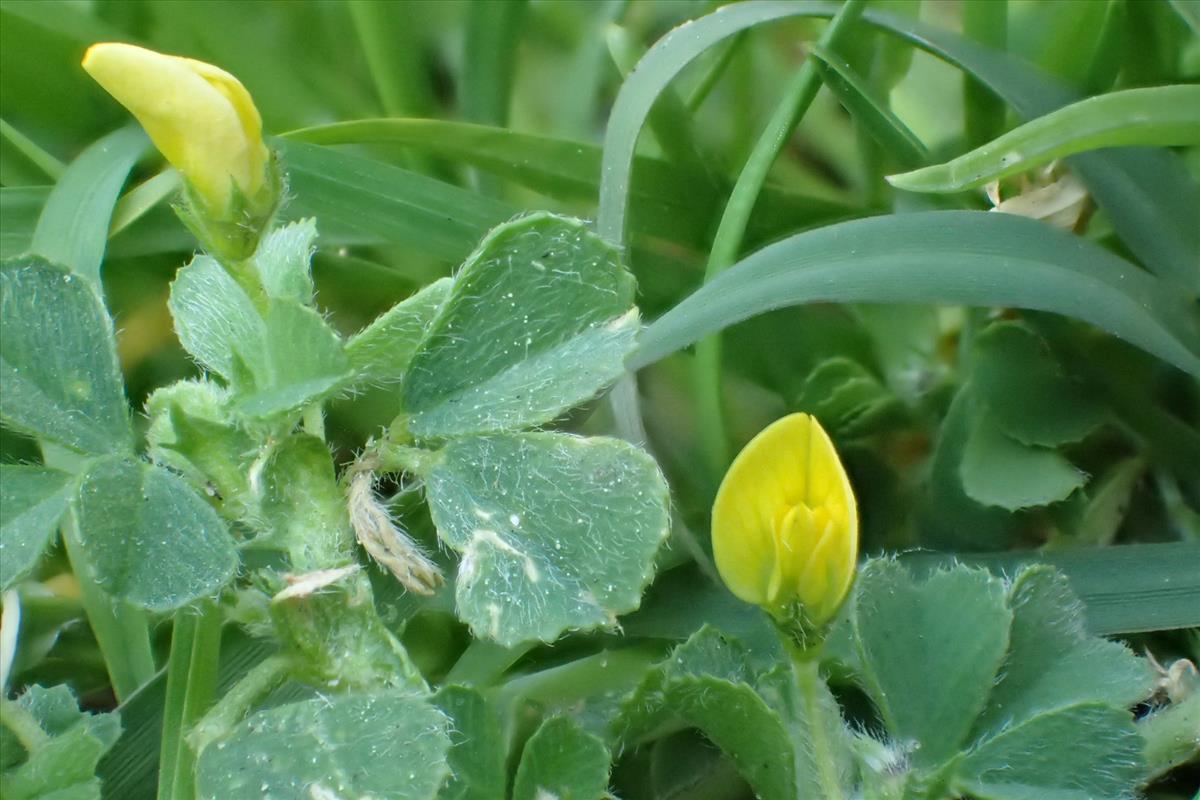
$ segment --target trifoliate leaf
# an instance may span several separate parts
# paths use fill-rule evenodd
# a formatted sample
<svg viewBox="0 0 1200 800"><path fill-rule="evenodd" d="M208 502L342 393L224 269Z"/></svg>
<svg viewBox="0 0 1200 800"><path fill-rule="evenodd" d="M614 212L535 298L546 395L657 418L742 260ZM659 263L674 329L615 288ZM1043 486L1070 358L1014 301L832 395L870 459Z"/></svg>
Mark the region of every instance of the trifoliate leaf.
<svg viewBox="0 0 1200 800"><path fill-rule="evenodd" d="M455 279L453 289L412 361L402 389L402 404L410 434L420 439L440 439L469 434L520 429L548 422L566 410L590 398L619 377L639 327L634 301L634 279L621 264L617 248L594 235L583 222L541 213L498 226L480 244Z"/></svg>
<svg viewBox="0 0 1200 800"><path fill-rule="evenodd" d="M71 475L60 471L42 467L10 465L0 465L0 591L5 590L32 570L56 531L59 520L66 509L70 493Z"/></svg>
<svg viewBox="0 0 1200 800"><path fill-rule="evenodd" d="M0 408L0 419L11 428L90 454L121 453L131 451L132 431L110 319L92 283L39 258L26 256L7 260L0 266L0 376L4 388Z"/></svg>
<svg viewBox="0 0 1200 800"><path fill-rule="evenodd" d="M197 791L201 800L316 800L375 797L391 800L433 800L449 772L446 757L450 747L447 718L422 695L397 691L377 693L319 697L258 712L240 724L228 738L207 746L200 755L197 767Z"/></svg>
<svg viewBox="0 0 1200 800"><path fill-rule="evenodd" d="M634 610L653 571L654 557L669 528L666 483L651 457L626 442L604 438L580 438L556 432L482 436L455 440L437 454L434 466L424 475L431 514L442 541L461 554L456 593L459 616L477 633L507 646L535 639L551 641L565 631L615 624L616 616Z"/></svg>

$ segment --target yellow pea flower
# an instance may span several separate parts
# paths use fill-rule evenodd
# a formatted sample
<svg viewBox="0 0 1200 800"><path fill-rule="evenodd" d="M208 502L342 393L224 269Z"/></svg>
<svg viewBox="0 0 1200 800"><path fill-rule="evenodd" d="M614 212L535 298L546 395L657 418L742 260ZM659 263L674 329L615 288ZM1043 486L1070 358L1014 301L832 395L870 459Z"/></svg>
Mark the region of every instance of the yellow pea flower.
<svg viewBox="0 0 1200 800"><path fill-rule="evenodd" d="M185 178L194 212L189 222L207 245L237 257L249 256L281 193L268 150L263 141L261 117L248 91L234 76L210 64L187 58L172 56L124 43L98 43L88 48L82 63L84 70L138 119L158 150Z"/></svg>
<svg viewBox="0 0 1200 800"><path fill-rule="evenodd" d="M720 485L713 508L712 537L716 565L726 585L739 599L765 607L781 623L812 634L831 620L846 597L854 578L858 547L858 519L855 499L847 476L830 438L814 417L799 412L777 420L758 434L736 457Z"/></svg>

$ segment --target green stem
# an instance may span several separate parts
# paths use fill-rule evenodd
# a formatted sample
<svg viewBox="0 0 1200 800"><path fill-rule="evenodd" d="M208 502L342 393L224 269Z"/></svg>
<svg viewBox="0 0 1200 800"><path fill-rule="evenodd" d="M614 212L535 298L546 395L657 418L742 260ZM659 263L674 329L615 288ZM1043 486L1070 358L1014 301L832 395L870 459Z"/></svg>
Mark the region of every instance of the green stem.
<svg viewBox="0 0 1200 800"><path fill-rule="evenodd" d="M486 686L494 683L518 660L534 647L535 642L523 643L511 648L503 647L491 641L479 639L472 641L446 676L444 683L448 685L454 684L476 686Z"/></svg>
<svg viewBox="0 0 1200 800"><path fill-rule="evenodd" d="M1200 692L1194 692L1190 696L1151 715L1138 723L1138 729L1145 741L1145 760L1148 768L1147 779L1153 780L1200 755Z"/></svg>
<svg viewBox="0 0 1200 800"><path fill-rule="evenodd" d="M147 617L143 610L128 603L113 599L102 590L97 582L79 537L74 511L68 511L61 526L62 536L70 563L79 585L82 604L105 661L110 680L118 701L123 701L154 676L156 670Z"/></svg>
<svg viewBox="0 0 1200 800"><path fill-rule="evenodd" d="M305 432L325 442L325 423L323 411L323 405L320 401L311 405L303 412L302 419L302 426Z"/></svg>
<svg viewBox="0 0 1200 800"><path fill-rule="evenodd" d="M567 664L512 679L502 687L501 697L511 702L535 702L549 706L565 706L612 689L631 686L652 666L662 659L663 653L659 647L639 646L603 652L573 661Z"/></svg>
<svg viewBox="0 0 1200 800"><path fill-rule="evenodd" d="M50 739L49 735L43 730L34 717L28 710L15 701L0 697L0 724L9 729L15 736L27 753L31 753L48 743Z"/></svg>
<svg viewBox="0 0 1200 800"><path fill-rule="evenodd" d="M216 703L184 738L198 756L206 746L230 733L266 696L284 682L291 672L291 661L284 656L276 655L267 658L257 664Z"/></svg>
<svg viewBox="0 0 1200 800"><path fill-rule="evenodd" d="M699 109L708 97L728 68L733 58L747 39L747 33L743 31L735 36L725 48L711 67L702 77L686 101L687 110L694 112Z"/></svg>
<svg viewBox="0 0 1200 800"><path fill-rule="evenodd" d="M186 731L197 722L212 703L215 694L220 659L221 615L218 605L210 600L201 600L195 609L184 609L177 614L167 669L167 682L160 758L158 800L193 800L195 795L194 778L194 755L184 739Z"/></svg>
<svg viewBox="0 0 1200 800"><path fill-rule="evenodd" d="M814 99L821 85L820 74L813 60L809 59L803 64L787 87L782 100L755 145L732 191L721 220L710 253L705 276L706 283L735 263L740 252L750 217L769 170L787 143L794 129ZM729 461L728 440L721 400L721 348L718 334L697 343L693 375L699 425L699 440L702 456L711 476L720 475ZM847 0L821 36L820 45L831 53L863 11L866 0Z"/></svg>
<svg viewBox="0 0 1200 800"><path fill-rule="evenodd" d="M788 645L791 652L794 676L803 706L802 719L807 723L809 738L816 767L816 778L821 790L820 796L826 800L844 800L845 796L838 773L838 769L828 732L832 726L826 718L826 705L822 702L821 689L828 691L820 675L819 648L800 652L789 640Z"/></svg>

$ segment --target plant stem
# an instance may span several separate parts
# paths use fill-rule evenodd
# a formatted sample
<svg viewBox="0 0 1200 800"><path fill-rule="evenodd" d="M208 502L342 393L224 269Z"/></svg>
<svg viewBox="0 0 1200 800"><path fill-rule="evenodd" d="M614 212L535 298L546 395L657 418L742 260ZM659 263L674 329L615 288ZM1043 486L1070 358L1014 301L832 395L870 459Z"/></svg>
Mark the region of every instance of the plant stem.
<svg viewBox="0 0 1200 800"><path fill-rule="evenodd" d="M195 726L184 738L198 756L208 744L225 736L248 715L251 710L272 691L284 682L291 672L291 661L284 656L275 655L261 661L242 677Z"/></svg>
<svg viewBox="0 0 1200 800"><path fill-rule="evenodd" d="M61 525L62 536L70 563L79 585L82 604L104 659L113 689L118 701L123 701L152 678L156 670L146 614L142 609L110 597L99 587L79 538L74 511L69 509Z"/></svg>
<svg viewBox="0 0 1200 800"><path fill-rule="evenodd" d="M168 667L159 773L158 800L192 800L195 794L194 781L194 756L184 738L186 732L211 705L215 693L220 658L221 616L219 608L212 600L201 600L194 609L183 609L176 616Z"/></svg>
<svg viewBox="0 0 1200 800"><path fill-rule="evenodd" d="M731 193L714 239L705 274L706 283L734 264L740 252L750 217L770 168L787 143L794 129L814 99L821 85L820 74L813 60L808 58L785 89L783 98L755 145ZM696 392L701 454L711 476L720 475L729 461L728 442L721 400L721 348L719 335L714 335L697 343L693 375ZM847 0L821 36L820 45L831 52L861 14L867 0Z"/></svg>
<svg viewBox="0 0 1200 800"><path fill-rule="evenodd" d="M820 675L819 648L800 651L788 640L788 646L792 656L793 672L803 707L802 720L806 722L816 768L816 778L821 790L820 796L826 800L844 800L845 796L839 779L838 770L828 732L832 726L826 718L826 706L822 703L821 688L826 688Z"/></svg>
<svg viewBox="0 0 1200 800"><path fill-rule="evenodd" d="M446 685L456 684L476 686L487 686L499 679L511 666L531 649L537 642L523 643L511 648L507 648L487 640L477 639L472 641L448 673L444 681Z"/></svg>

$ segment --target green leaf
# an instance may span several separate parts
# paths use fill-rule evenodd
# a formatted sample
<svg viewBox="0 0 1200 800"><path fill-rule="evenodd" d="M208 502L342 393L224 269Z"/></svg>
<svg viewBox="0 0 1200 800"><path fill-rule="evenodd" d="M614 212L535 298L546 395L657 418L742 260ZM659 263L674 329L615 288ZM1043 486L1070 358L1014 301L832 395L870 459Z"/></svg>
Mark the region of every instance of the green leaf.
<svg viewBox="0 0 1200 800"><path fill-rule="evenodd" d="M1195 265L1200 255L1200 228L1193 223L1200 214L1200 190L1176 155L1163 149L1113 149L1074 156L1071 161L1126 243L1153 270L1195 293L1199 278ZM762 0L736 4L680 27L661 39L643 58L636 73L624 83L613 106L605 138L597 230L610 241L623 245L634 150L648 113L663 90L694 58L718 43L756 25L793 17L835 15L841 4L787 0ZM1013 106L1025 118L1039 117L1079 98L1073 92L1014 56L975 44L956 33L869 8L861 18L966 71Z"/></svg>
<svg viewBox="0 0 1200 800"><path fill-rule="evenodd" d="M236 347L240 344L260 345L264 336L264 324L253 302L239 284L211 256L199 255L179 271L171 285L168 304L180 343L203 366L229 380L235 378Z"/></svg>
<svg viewBox="0 0 1200 800"><path fill-rule="evenodd" d="M1087 475L1073 465L1056 450L1022 444L1005 433L986 411L977 415L966 440L960 471L964 490L969 497L983 505L1000 507L1012 511L1030 507L1047 505L1064 500L1087 482Z"/></svg>
<svg viewBox="0 0 1200 800"><path fill-rule="evenodd" d="M995 423L1009 436L1025 444L1050 446L1079 441L1104 421L1107 409L1083 383L1074 380L1052 352L1044 339L1021 323L1005 321L991 325L976 337L971 364L971 378L978 401L987 407Z"/></svg>
<svg viewBox="0 0 1200 800"><path fill-rule="evenodd" d="M450 747L446 717L420 695L395 691L373 694L320 697L259 712L240 724L230 737L207 747L200 755L197 770L197 793L202 800L257 800L266 796L280 800L311 800L328 797L375 797L393 800L433 800L449 772L445 758Z"/></svg>
<svg viewBox="0 0 1200 800"><path fill-rule="evenodd" d="M1008 606L1013 610L1009 655L1003 671L991 693L987 707L976 724L976 733L991 737L1042 713L1083 703L1104 703L1117 708L1128 708L1151 695L1155 674L1146 660L1137 657L1123 645L1085 633L1083 608L1065 576L1048 566L1027 567L1017 576L1009 590Z"/></svg>
<svg viewBox="0 0 1200 800"><path fill-rule="evenodd" d="M258 350L252 342L238 342L235 347L240 361L248 370L248 375L235 380L235 408L249 417L264 418L295 411L334 392L346 382L350 375L350 365L339 338L317 311L292 301L273 301L265 318L265 330Z"/></svg>
<svg viewBox="0 0 1200 800"><path fill-rule="evenodd" d="M101 790L100 781L95 775L97 763L103 754L110 749L120 734L120 721L116 713L94 715L79 711L74 697L68 687L60 685L49 689L33 685L14 702L33 719L49 738L26 755L26 760L0 775L0 794L7 800L99 800Z"/></svg>
<svg viewBox="0 0 1200 800"><path fill-rule="evenodd" d="M388 118L347 121L306 128L284 134L290 139L327 145L391 142L425 153L437 154L476 167L560 201L594 203L601 176L601 148L589 142L534 135L503 128L445 120ZM707 235L713 213L718 213L725 199L703 175L693 175L661 159L638 155L629 196L634 231L691 247ZM756 241L786 228L806 227L851 215L851 208L822 198L783 191L777 187L765 187L761 207L749 227Z"/></svg>
<svg viewBox="0 0 1200 800"><path fill-rule="evenodd" d="M1039 117L951 161L886 178L893 186L907 191L948 193L970 189L1026 171L1059 158L1090 150L1109 147L1159 145L1164 146L1184 146L1200 144L1200 86L1178 85L1123 90L1085 99Z"/></svg>
<svg viewBox="0 0 1200 800"><path fill-rule="evenodd" d="M589 398L623 374L625 356L632 348L638 327L632 276L622 267L617 249L599 239L580 221L539 213L498 227L489 234L456 277L451 293L413 359L403 386L402 402L411 435L428 439L521 428L544 423Z"/></svg>
<svg viewBox="0 0 1200 800"><path fill-rule="evenodd" d="M66 266L99 287L101 266L108 237L110 221L121 189L130 171L146 148L148 140L140 128L128 127L109 134L86 149L69 167L50 193L37 224L30 247L32 252L44 257L49 261Z"/></svg>
<svg viewBox="0 0 1200 800"><path fill-rule="evenodd" d="M867 692L879 709L890 736L899 741L918 743L911 756L916 766L935 767L958 753L966 744L975 719L983 709L1007 651L1012 613L1005 607L1005 584L985 571L959 568L938 572L918 582L897 562L889 560L870 561L861 571L852 601L850 621Z"/></svg>
<svg viewBox="0 0 1200 800"><path fill-rule="evenodd" d="M676 728L680 722L698 729L732 759L739 771L763 800L794 800L797 796L793 745L780 714L773 710L748 682L746 668L748 653L738 643L729 641L713 629L705 627L673 652L672 656L651 672L624 704L614 724L620 743L629 747L660 732Z"/></svg>
<svg viewBox="0 0 1200 800"><path fill-rule="evenodd" d="M4 387L0 418L12 428L87 453L129 452L132 446L132 431L117 358L111 322L93 285L37 257L21 257L0 263L0 373Z"/></svg>
<svg viewBox="0 0 1200 800"><path fill-rule="evenodd" d="M505 741L499 716L493 706L478 692L465 686L444 686L434 697L434 702L451 720L451 747L448 756L451 777L438 794L439 800L503 800L507 781Z"/></svg>
<svg viewBox="0 0 1200 800"><path fill-rule="evenodd" d="M155 611L168 611L216 591L232 577L238 561L233 541L215 511L178 477L164 469L126 457L111 457L95 461L85 475L79 494L79 535L99 583L110 594Z"/></svg>
<svg viewBox="0 0 1200 800"><path fill-rule="evenodd" d="M60 471L41 467L0 464L0 591L4 591L31 572L56 531L58 523L67 506L71 476Z"/></svg>
<svg viewBox="0 0 1200 800"><path fill-rule="evenodd" d="M985 567L997 574L1013 574L1026 564L1049 563L1069 577L1073 590L1085 603L1087 629L1094 634L1103 635L1200 627L1200 546L1192 541L1050 551L1020 551L992 554L947 556L938 554L914 553L904 557L905 563L938 568L962 559L973 565Z"/></svg>
<svg viewBox="0 0 1200 800"><path fill-rule="evenodd" d="M1005 729L992 738L979 743L961 762L954 784L957 791L982 800L1121 800L1130 796L1143 775L1142 738L1134 727L1131 714L1127 711L1100 704L1089 703L1066 707L1035 716L1024 722Z"/></svg>
<svg viewBox="0 0 1200 800"><path fill-rule="evenodd" d="M652 458L624 441L602 438L579 438L555 432L483 436L453 441L437 455L437 462L424 476L431 515L443 542L462 554L456 589L458 613L476 633L508 646L535 639L551 642L564 631L614 625L618 615L634 610L652 574L654 557L669 528L666 485Z"/></svg>
<svg viewBox="0 0 1200 800"><path fill-rule="evenodd" d="M861 76L854 72L846 58L830 51L817 43L810 47L810 55L817 60L818 70L825 85L832 91L858 124L873 138L888 155L903 165L923 165L929 161L928 153L923 143L885 103L879 101Z"/></svg>
<svg viewBox="0 0 1200 800"><path fill-rule="evenodd" d="M413 356L425 336L430 325L450 294L454 282L448 278L442 278L425 287L412 296L392 307L347 342L346 351L357 382L373 384L388 384L400 381L407 370Z"/></svg>
<svg viewBox="0 0 1200 800"><path fill-rule="evenodd" d="M836 436L843 437L864 436L881 430L903 413L903 408L897 398L882 385L876 377L854 360L839 355L821 363L810 373L793 405L797 409L810 413L819 418L823 426Z"/></svg>
<svg viewBox="0 0 1200 800"><path fill-rule="evenodd" d="M310 266L317 236L315 220L308 218L274 229L264 237L252 259L268 297L278 300L292 300L301 305L311 305L314 291Z"/></svg>
<svg viewBox="0 0 1200 800"><path fill-rule="evenodd" d="M611 756L604 742L599 738L583 730L573 718L558 715L545 721L526 743L517 769L512 800L544 800L548 798L574 798L578 800L598 800L606 794Z"/></svg>
<svg viewBox="0 0 1200 800"><path fill-rule="evenodd" d="M180 381L153 391L146 403L146 413L150 421L146 434L148 454L156 462L181 473L194 487L219 496L225 512L237 518L248 519L259 499L250 486L253 461L259 454L259 443L247 432L234 424L228 390L210 381L196 381Z"/></svg>
<svg viewBox="0 0 1200 800"><path fill-rule="evenodd" d="M647 327L630 366L641 368L711 333L759 313L788 305L817 302L910 302L1022 307L1051 311L1086 320L1138 346L1189 373L1200 375L1200 334L1187 304L1163 283L1107 251L1035 221L1010 215L967 211L935 211L856 220L798 234L754 253L712 280Z"/></svg>
<svg viewBox="0 0 1200 800"><path fill-rule="evenodd" d="M249 417L263 418L294 411L336 390L348 379L351 367L337 336L317 311L292 299L269 300L263 316L245 291L213 258L200 255L179 272L171 288L169 304L182 345L203 364L231 381L234 391L233 406Z"/></svg>
<svg viewBox="0 0 1200 800"><path fill-rule="evenodd" d="M289 189L297 195L288 207L291 215L317 217L326 231L333 227L356 232L452 263L463 260L490 228L512 217L519 209L446 183L369 158L342 153L326 147L279 139L272 142L281 149L283 161L288 165Z"/></svg>

